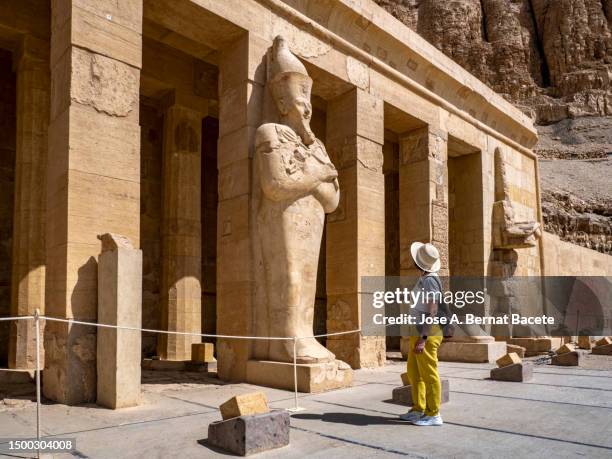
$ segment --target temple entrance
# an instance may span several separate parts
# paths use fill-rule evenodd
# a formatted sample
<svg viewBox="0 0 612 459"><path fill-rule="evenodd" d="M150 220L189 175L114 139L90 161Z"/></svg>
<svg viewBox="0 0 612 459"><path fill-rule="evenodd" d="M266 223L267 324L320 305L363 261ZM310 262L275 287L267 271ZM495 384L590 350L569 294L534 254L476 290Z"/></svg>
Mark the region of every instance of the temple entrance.
<svg viewBox="0 0 612 459"><path fill-rule="evenodd" d="M0 49L0 317L11 316L11 284L14 199L16 139L16 75L12 70L12 54L8 51ZM10 328L10 322L0 322L0 367L6 367L8 363L8 355Z"/></svg>
<svg viewBox="0 0 612 459"><path fill-rule="evenodd" d="M218 71L214 57L204 58L205 53L169 39L170 32L157 22L145 18L144 28L140 115L141 131L141 217L140 234L143 253L143 328L210 334L216 334L217 254L217 210L219 199L219 182L217 149L219 130L217 101ZM215 340L182 335L143 334L143 357L158 357L163 360L191 361L191 344Z"/></svg>
<svg viewBox="0 0 612 459"><path fill-rule="evenodd" d="M448 175L449 197L449 270L450 276L483 276L485 272L483 189L482 153L467 145L451 137L448 143Z"/></svg>

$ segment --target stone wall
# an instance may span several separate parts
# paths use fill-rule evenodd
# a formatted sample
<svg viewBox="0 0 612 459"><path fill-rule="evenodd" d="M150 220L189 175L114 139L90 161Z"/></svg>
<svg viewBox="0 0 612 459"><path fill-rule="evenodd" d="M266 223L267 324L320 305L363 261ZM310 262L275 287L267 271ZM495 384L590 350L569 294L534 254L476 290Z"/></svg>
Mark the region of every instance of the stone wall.
<svg viewBox="0 0 612 459"><path fill-rule="evenodd" d="M16 118L15 114L16 98L16 84L15 75L12 71L11 53L0 50L0 316L10 316L11 286L11 275L13 212L16 136ZM0 327L0 365L5 364L8 355L9 322L1 322Z"/></svg>
<svg viewBox="0 0 612 459"><path fill-rule="evenodd" d="M573 244L562 240L557 236L547 232L543 232L544 258L544 271L546 276L612 276L612 256L579 246Z"/></svg>

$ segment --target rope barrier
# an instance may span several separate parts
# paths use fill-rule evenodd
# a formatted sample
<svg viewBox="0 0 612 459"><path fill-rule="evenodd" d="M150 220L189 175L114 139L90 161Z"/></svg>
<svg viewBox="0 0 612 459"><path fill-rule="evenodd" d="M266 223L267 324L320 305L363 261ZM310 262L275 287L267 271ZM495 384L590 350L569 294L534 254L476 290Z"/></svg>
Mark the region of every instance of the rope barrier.
<svg viewBox="0 0 612 459"><path fill-rule="evenodd" d="M40 320L45 320L73 324L121 330L127 330L154 333L195 336L211 338L232 339L265 340L293 340L293 365L294 387L294 407L286 409L293 412L305 410L299 406L298 399L297 364L297 342L302 339L307 339L352 334L361 332L361 329L299 337L295 336L291 337L272 337L250 336L224 335L159 330L107 324L102 324L94 322L81 321L73 319L66 319L41 315L37 308L35 315L31 315L10 317L0 317L0 321L25 320L34 320L36 332L36 367L35 371L36 379L36 434L39 446L41 437L41 379L40 356ZM40 450L37 450L37 457L40 457Z"/></svg>

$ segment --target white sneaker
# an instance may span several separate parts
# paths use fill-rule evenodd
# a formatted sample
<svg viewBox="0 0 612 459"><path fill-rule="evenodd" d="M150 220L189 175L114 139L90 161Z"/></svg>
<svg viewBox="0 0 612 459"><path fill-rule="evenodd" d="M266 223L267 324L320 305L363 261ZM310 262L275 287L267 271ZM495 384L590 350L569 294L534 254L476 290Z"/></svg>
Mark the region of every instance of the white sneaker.
<svg viewBox="0 0 612 459"><path fill-rule="evenodd" d="M431 416L423 416L417 420L413 422L414 425L421 426L439 426L443 425L443 421L440 415L438 414L439 415Z"/></svg>
<svg viewBox="0 0 612 459"><path fill-rule="evenodd" d="M415 411L410 411L407 413L403 414L399 416L401 420L407 421L413 423L418 420L422 418L424 415L424 413L419 411L413 410Z"/></svg>

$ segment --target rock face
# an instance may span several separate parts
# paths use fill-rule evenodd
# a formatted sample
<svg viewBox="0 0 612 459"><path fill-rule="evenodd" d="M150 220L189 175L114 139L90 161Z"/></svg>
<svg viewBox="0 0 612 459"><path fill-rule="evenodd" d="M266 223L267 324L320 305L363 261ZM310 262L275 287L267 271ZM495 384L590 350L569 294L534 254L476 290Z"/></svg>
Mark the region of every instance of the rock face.
<svg viewBox="0 0 612 459"><path fill-rule="evenodd" d="M612 121L609 117L612 113L612 0L374 0L380 5L470 72L529 114L537 123L540 139L534 150L552 164L542 165L543 199L545 229L559 235L562 239L610 254L612 243L612 192L610 186L590 189L588 180L578 191L570 186L574 167L581 170L591 168L593 159L599 160L595 166L609 171L612 148ZM554 164L560 158L564 163Z"/></svg>

